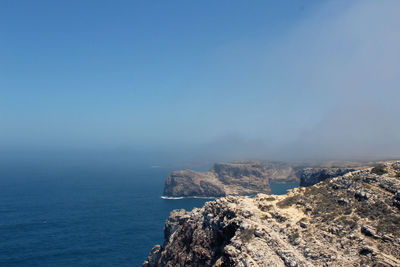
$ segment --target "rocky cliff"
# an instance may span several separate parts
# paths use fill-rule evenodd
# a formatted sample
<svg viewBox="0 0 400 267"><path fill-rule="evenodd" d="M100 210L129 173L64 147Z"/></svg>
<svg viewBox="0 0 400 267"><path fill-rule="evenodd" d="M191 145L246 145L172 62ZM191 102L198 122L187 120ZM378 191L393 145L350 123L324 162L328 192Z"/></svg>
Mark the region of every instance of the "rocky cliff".
<svg viewBox="0 0 400 267"><path fill-rule="evenodd" d="M165 182L164 192L164 196L174 197L191 196L217 197L229 195L254 195L258 193L270 193L270 182L275 181L299 181L299 180L293 167L284 163L261 161L247 162L225 163L217 163L207 172L199 172L186 169L172 172Z"/></svg>
<svg viewBox="0 0 400 267"><path fill-rule="evenodd" d="M343 175L347 173L356 170L353 168L330 168L324 167L326 168L313 167L315 168L304 168L297 171L297 173L296 173L300 180L300 186L305 186L303 187L311 186L324 180Z"/></svg>
<svg viewBox="0 0 400 267"><path fill-rule="evenodd" d="M203 208L187 212L183 210L173 211L167 221L164 230L165 240L163 246L155 245L143 267L162 266L400 266L400 162L386 162L381 167L354 171L338 177L326 180L310 187L300 187L280 196L260 194L253 198L230 196L206 203Z"/></svg>

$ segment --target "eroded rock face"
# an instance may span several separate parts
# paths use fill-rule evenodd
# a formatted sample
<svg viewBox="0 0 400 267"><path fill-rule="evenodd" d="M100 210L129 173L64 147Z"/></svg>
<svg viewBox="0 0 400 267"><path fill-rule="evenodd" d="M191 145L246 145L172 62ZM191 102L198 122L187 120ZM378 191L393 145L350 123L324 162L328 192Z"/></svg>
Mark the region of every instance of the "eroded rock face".
<svg viewBox="0 0 400 267"><path fill-rule="evenodd" d="M347 173L356 170L353 168L303 168L305 169L300 169L297 173L298 178L299 176L300 182L300 186L311 186L327 179L328 179L343 175Z"/></svg>
<svg viewBox="0 0 400 267"><path fill-rule="evenodd" d="M206 203L203 208L187 212L183 210L173 211L167 221L165 227L165 240L163 246L155 246L143 266L147 267L164 266L372 266L400 266L400 211L396 204L399 199L400 185L398 162L385 162L385 168L389 171L383 175L374 174L368 169L351 172L306 188L302 187L294 189L287 194L278 196L274 195L259 194L253 198L238 196L230 196Z"/></svg>
<svg viewBox="0 0 400 267"><path fill-rule="evenodd" d="M175 171L170 174L165 183L164 191L163 195L171 197L196 196L213 197L217 197L229 195L254 195L258 193L270 193L270 181L297 181L299 180L292 166L283 163L260 161L255 161L251 162L225 163L216 163L210 171L206 172L199 172L187 169L179 171Z"/></svg>
<svg viewBox="0 0 400 267"><path fill-rule="evenodd" d="M225 196L225 191L223 185L213 174L209 172L205 173L193 171L194 170L188 170L173 171L167 179L165 183L164 191L163 195L166 196L178 197L185 196L195 196L216 197Z"/></svg>

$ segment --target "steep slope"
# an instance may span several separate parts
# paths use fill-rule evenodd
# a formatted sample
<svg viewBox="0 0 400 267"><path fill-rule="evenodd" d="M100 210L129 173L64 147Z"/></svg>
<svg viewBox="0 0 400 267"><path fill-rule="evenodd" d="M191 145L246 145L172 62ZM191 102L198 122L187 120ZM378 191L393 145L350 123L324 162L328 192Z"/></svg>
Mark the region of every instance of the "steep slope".
<svg viewBox="0 0 400 267"><path fill-rule="evenodd" d="M286 195L276 196L260 194L253 198L230 196L206 203L203 208L187 212L183 210L173 211L167 221L164 229L165 239L163 246L155 245L143 267L160 266L400 266L400 162L387 162L378 168L355 171L332 179L328 179L311 187L294 189Z"/></svg>

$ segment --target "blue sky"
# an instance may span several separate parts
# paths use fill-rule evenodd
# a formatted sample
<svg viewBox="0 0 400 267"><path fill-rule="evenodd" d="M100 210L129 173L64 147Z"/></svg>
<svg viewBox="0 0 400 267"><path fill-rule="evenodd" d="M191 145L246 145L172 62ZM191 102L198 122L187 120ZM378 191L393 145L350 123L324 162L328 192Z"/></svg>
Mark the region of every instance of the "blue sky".
<svg viewBox="0 0 400 267"><path fill-rule="evenodd" d="M321 143L327 146L324 151L341 144L353 144L358 127L342 136L332 129L347 128L355 119L362 125L370 123L370 114L365 117L365 109L386 119L388 113L395 118L400 114L394 100L398 95L398 39L395 30L400 24L396 14L400 5L395 1L303 1L18 1L0 2L0 149L34 149L97 148L111 149L121 147L147 149L215 146L225 148L240 143L238 151L258 151L243 154L243 157L268 155L267 151L290 151L289 147L296 147L302 154L305 146L315 145L314 153L318 154ZM391 127L383 134L367 127L360 131L369 133L360 142L358 149L373 140L385 138L388 147L398 146L399 138L390 120L383 127ZM349 109L344 119L333 115ZM330 122L336 126L331 129L323 125ZM226 151L241 158L240 152ZM321 136L312 135L322 131ZM370 63L371 69L364 68Z"/></svg>

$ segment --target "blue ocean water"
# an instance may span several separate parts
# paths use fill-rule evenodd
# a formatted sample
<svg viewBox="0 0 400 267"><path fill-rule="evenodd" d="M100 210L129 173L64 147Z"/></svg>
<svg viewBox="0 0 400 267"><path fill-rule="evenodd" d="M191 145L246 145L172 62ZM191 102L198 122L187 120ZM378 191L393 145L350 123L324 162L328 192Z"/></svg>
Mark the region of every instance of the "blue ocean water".
<svg viewBox="0 0 400 267"><path fill-rule="evenodd" d="M286 182L280 183L276 182L270 184L271 192L273 194L279 195L287 193L288 190L291 189L295 188L299 186L299 183L297 182Z"/></svg>
<svg viewBox="0 0 400 267"><path fill-rule="evenodd" d="M162 168L140 167L125 168L89 167L76 168L60 167L54 168L50 166L20 171L16 166L3 167L0 171L0 266L141 266L153 245L162 243L164 222L171 210L181 208L190 210L194 207L200 207L208 200L198 199L167 200L161 198L165 178L171 170ZM285 192L285 184L276 185L275 193Z"/></svg>

